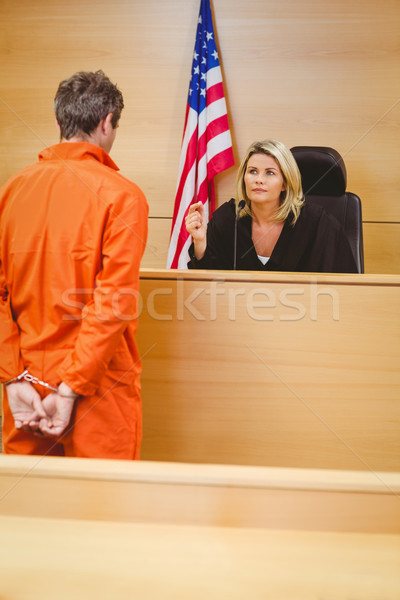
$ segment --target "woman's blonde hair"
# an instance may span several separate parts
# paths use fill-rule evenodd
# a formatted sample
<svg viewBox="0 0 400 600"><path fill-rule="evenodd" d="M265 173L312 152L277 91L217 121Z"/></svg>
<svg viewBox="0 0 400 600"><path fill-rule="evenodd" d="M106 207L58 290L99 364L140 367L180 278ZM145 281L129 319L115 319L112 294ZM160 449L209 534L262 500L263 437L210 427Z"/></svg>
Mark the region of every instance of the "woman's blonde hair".
<svg viewBox="0 0 400 600"><path fill-rule="evenodd" d="M276 222L282 222L286 220L292 211L293 215L292 226L297 221L304 199L302 188L301 177L297 164L290 150L283 143L271 139L252 143L247 150L239 168L236 181L236 207L237 209L240 201L245 200L245 206L240 213L239 218L245 215L252 215L251 210L250 201L247 196L244 178L247 169L247 165L250 157L255 154L265 154L273 157L277 162L282 173L286 189L281 193L280 206L276 213L275 218Z"/></svg>

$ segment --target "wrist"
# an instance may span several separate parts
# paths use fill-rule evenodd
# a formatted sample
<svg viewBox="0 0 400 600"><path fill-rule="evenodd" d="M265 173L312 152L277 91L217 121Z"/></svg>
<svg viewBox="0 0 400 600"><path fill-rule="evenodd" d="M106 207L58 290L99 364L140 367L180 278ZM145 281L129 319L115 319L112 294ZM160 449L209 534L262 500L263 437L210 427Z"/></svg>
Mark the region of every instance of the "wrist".
<svg viewBox="0 0 400 600"><path fill-rule="evenodd" d="M206 242L205 240L203 241L194 241L194 255L197 260L201 260L203 257L205 253L206 247Z"/></svg>
<svg viewBox="0 0 400 600"><path fill-rule="evenodd" d="M57 394L62 397L67 398L71 398L69 399L75 400L79 395L70 388L66 383L62 382L61 382L58 387Z"/></svg>
<svg viewBox="0 0 400 600"><path fill-rule="evenodd" d="M15 377L3 383L4 386L8 386L13 384L18 383L25 379L25 377L28 373L28 370L24 370L22 373Z"/></svg>

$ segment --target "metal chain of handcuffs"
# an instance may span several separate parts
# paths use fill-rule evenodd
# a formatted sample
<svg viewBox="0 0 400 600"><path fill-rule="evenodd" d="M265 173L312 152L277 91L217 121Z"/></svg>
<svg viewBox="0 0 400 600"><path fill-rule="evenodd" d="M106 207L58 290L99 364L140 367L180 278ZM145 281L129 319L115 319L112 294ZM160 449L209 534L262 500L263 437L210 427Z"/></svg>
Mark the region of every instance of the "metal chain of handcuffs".
<svg viewBox="0 0 400 600"><path fill-rule="evenodd" d="M46 388L55 392L63 397L75 398L78 395L66 395L60 394L57 388L55 388L48 383L43 381L36 377L30 374L28 370L25 371L13 379L12 379L4 384L7 385L24 380L32 384L40 385Z"/></svg>

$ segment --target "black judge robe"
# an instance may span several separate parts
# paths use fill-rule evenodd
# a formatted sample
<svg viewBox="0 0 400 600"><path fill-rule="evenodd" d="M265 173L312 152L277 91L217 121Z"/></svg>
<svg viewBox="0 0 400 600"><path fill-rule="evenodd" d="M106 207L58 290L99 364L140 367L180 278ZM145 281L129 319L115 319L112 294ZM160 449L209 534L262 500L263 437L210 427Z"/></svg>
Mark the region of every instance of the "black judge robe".
<svg viewBox="0 0 400 600"><path fill-rule="evenodd" d="M236 270L243 270L313 272L338 273L357 273L357 266L349 243L342 227L335 217L329 214L320 206L305 202L295 225L290 225L294 216L290 215L286 221L268 262L264 265L259 261L252 239L252 217L247 215L237 220ZM209 269L234 270L235 200L231 199L216 210L208 223L206 252L201 260L195 259L193 242L189 250L190 259L188 269Z"/></svg>

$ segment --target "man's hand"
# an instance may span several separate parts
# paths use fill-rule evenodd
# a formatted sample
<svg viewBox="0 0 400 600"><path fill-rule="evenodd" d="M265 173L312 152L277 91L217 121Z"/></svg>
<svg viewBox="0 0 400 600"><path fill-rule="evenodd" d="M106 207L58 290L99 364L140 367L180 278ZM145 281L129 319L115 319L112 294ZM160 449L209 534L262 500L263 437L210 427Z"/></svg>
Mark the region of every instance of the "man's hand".
<svg viewBox="0 0 400 600"><path fill-rule="evenodd" d="M78 396L65 383L61 383L57 393L51 393L44 398L42 402L46 415L40 419L39 426L40 430L45 436L52 437L58 437L64 433L70 422L75 401Z"/></svg>
<svg viewBox="0 0 400 600"><path fill-rule="evenodd" d="M33 386L29 382L21 381L6 386L9 407L13 415L16 429L34 430L38 428L40 420L46 417L46 412L42 404L40 396Z"/></svg>

